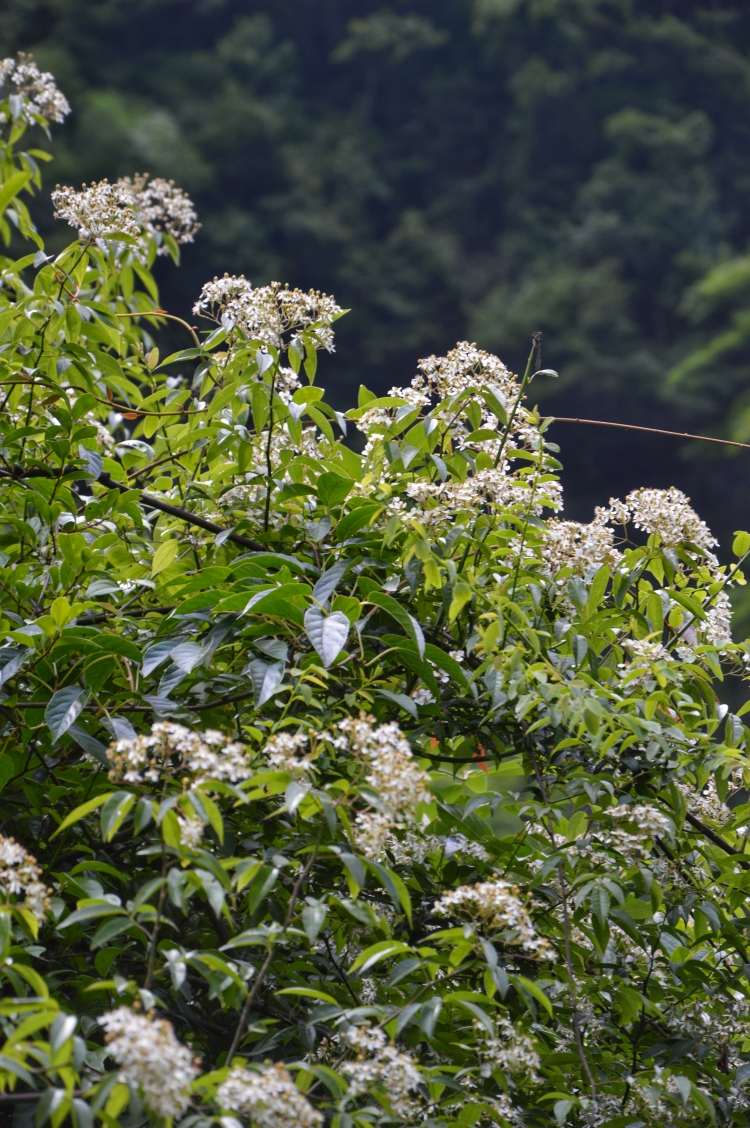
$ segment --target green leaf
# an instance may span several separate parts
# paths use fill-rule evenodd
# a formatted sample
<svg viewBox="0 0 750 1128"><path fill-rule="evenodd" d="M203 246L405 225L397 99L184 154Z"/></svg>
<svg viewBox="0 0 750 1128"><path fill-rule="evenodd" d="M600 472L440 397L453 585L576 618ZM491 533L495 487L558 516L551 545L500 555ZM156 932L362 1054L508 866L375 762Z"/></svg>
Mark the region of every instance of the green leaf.
<svg viewBox="0 0 750 1128"><path fill-rule="evenodd" d="M58 926L58 931L76 924L106 916L126 916L125 911L120 907L116 906L109 902L101 900L92 900L76 910L63 920Z"/></svg>
<svg viewBox="0 0 750 1128"><path fill-rule="evenodd" d="M304 622L307 635L326 668L332 664L341 652L346 643L350 630L349 618L342 612L336 611L327 615L321 608L314 606L305 611Z"/></svg>
<svg viewBox="0 0 750 1128"><path fill-rule="evenodd" d="M742 557L746 555L750 550L750 533L744 530L735 532L732 550L735 556Z"/></svg>
<svg viewBox="0 0 750 1128"><path fill-rule="evenodd" d="M466 605L472 600L473 594L471 586L466 581L458 581L453 586L451 603L449 609L449 621L453 623Z"/></svg>
<svg viewBox="0 0 750 1128"><path fill-rule="evenodd" d="M420 659L425 656L425 641L422 629L418 621L393 597L384 592L373 591L367 596L367 601L379 607L404 629L405 633L416 643Z"/></svg>
<svg viewBox="0 0 750 1128"><path fill-rule="evenodd" d="M350 973L357 971L364 973L384 959L407 952L412 953L413 949L408 945L398 940L385 940L369 946L357 956L349 969Z"/></svg>
<svg viewBox="0 0 750 1128"><path fill-rule="evenodd" d="M7 178L0 188L0 216L4 213L10 203L29 181L32 175L29 171L18 171Z"/></svg>
<svg viewBox="0 0 750 1128"><path fill-rule="evenodd" d="M101 812L101 830L104 841L108 842L112 840L135 803L136 795L130 792L118 791L109 796Z"/></svg>
<svg viewBox="0 0 750 1128"><path fill-rule="evenodd" d="M376 874L387 891L396 908L402 908L410 924L412 920L412 909L410 897L406 886L402 879L392 870L372 859L365 859L365 863L370 870Z"/></svg>
<svg viewBox="0 0 750 1128"><path fill-rule="evenodd" d="M525 977L520 975L510 975L510 980L522 988L538 1002L542 1005L551 1018L553 1015L552 1003L545 993L537 984Z"/></svg>
<svg viewBox="0 0 750 1128"><path fill-rule="evenodd" d="M354 508L339 520L336 526L336 540L342 542L352 537L372 521L383 510L383 505L376 502L368 502Z"/></svg>
<svg viewBox="0 0 750 1128"><path fill-rule="evenodd" d="M175 559L179 551L179 541L172 539L173 540L162 541L158 547L152 559L151 570L151 575L154 576L165 570Z"/></svg>
<svg viewBox="0 0 750 1128"><path fill-rule="evenodd" d="M53 743L69 729L81 712L89 696L88 691L78 686L67 686L53 694L45 709L45 720L52 735Z"/></svg>
<svg viewBox="0 0 750 1128"><path fill-rule="evenodd" d="M322 991L312 988L296 986L292 988L284 988L273 993L282 996L289 995L315 999L324 1002L335 1005L339 1005L338 1000Z"/></svg>
<svg viewBox="0 0 750 1128"><path fill-rule="evenodd" d="M116 793L107 792L90 799L74 809L61 823L49 838L54 838L64 830L71 826L102 805Z"/></svg>

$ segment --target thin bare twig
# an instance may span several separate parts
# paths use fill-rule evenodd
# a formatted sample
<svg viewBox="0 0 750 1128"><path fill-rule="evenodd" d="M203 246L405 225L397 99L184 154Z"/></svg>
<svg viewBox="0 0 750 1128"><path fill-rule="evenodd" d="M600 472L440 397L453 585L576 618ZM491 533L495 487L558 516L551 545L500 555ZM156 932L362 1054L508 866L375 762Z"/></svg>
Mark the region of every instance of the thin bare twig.
<svg viewBox="0 0 750 1128"><path fill-rule="evenodd" d="M257 541L228 530L185 509L160 500L146 493L140 493L140 499L143 504L213 533L225 533L227 539L244 547L257 550L263 550L268 547ZM133 486L119 482L106 473L102 473L98 480L103 485L110 489L115 488L125 493L134 490Z"/></svg>
<svg viewBox="0 0 750 1128"><path fill-rule="evenodd" d="M555 415L540 417L547 421L601 426L669 436L678 438L702 441L745 449L750 449L750 444L729 440L684 432L677 432L669 430L638 425L574 417L563 417Z"/></svg>
<svg viewBox="0 0 750 1128"><path fill-rule="evenodd" d="M562 864L558 862L557 870L560 886L563 915L565 955L566 968L569 980L574 1032L578 1053L590 1086L592 1097L596 1100L596 1084L584 1048L580 1027L570 936L570 925L566 884ZM537 782L543 802L548 805L547 793L533 747L533 741L530 739L527 746ZM554 851L555 847L555 837L550 815L548 814L546 828Z"/></svg>
<svg viewBox="0 0 750 1128"><path fill-rule="evenodd" d="M245 1000L230 1048L226 1058L226 1063L231 1065L232 1060L238 1048L253 1002L269 968L275 952L275 945L272 944L252 987ZM293 917L295 907L304 882L316 858L320 837L319 838L293 888L286 916L283 924L282 935L288 928Z"/></svg>

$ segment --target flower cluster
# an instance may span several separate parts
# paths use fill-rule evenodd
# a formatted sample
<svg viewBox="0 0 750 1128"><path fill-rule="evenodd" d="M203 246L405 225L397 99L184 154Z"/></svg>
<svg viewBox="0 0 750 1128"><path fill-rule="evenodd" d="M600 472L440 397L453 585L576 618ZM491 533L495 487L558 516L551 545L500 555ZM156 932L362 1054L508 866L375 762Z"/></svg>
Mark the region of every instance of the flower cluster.
<svg viewBox="0 0 750 1128"><path fill-rule="evenodd" d="M28 911L41 923L48 911L47 889L39 879L41 871L34 858L12 838L0 835L0 891L7 904L12 896L16 899L15 905ZM22 896L23 901L18 900Z"/></svg>
<svg viewBox="0 0 750 1128"><path fill-rule="evenodd" d="M473 886L462 886L445 894L434 904L433 911L439 915L453 917L467 915L474 920L486 925L492 930L506 932L511 941L520 945L523 950L543 958L551 958L553 953L547 940L537 934L527 910L520 899L518 888L497 877L493 882L478 883Z"/></svg>
<svg viewBox="0 0 750 1128"><path fill-rule="evenodd" d="M437 395L441 400L461 393L470 388L490 387L503 405L512 403L518 393L517 377L509 371L505 364L494 355L477 348L475 343L460 342L444 357L431 356L418 362L418 374L412 381L412 390L425 395Z"/></svg>
<svg viewBox="0 0 750 1128"><path fill-rule="evenodd" d="M107 750L107 757L113 765L108 775L112 781L136 784L159 781L163 776L187 777L192 785L211 780L236 783L252 775L244 746L227 738L218 731L208 730L200 734L173 722L159 722L154 724L150 733L114 741Z"/></svg>
<svg viewBox="0 0 750 1128"><path fill-rule="evenodd" d="M217 1102L222 1109L240 1114L259 1128L311 1128L322 1123L323 1117L297 1088L289 1073L280 1062L262 1072L254 1071L240 1067L233 1068L226 1079L217 1089Z"/></svg>
<svg viewBox="0 0 750 1128"><path fill-rule="evenodd" d="M380 1028L361 1027L350 1027L344 1036L347 1044L357 1051L357 1060L342 1065L342 1071L349 1079L348 1099L355 1099L375 1087L382 1087L394 1112L404 1119L415 1116L419 1109L419 1103L408 1095L421 1083L421 1076L413 1059L407 1054L399 1051L386 1037Z"/></svg>
<svg viewBox="0 0 750 1128"><path fill-rule="evenodd" d="M127 191L118 184L111 184L106 179L88 186L83 184L81 191L77 191L71 187L58 185L51 195L55 211L55 218L66 220L70 226L78 230L79 238L87 242L124 235L138 239L141 230Z"/></svg>
<svg viewBox="0 0 750 1128"><path fill-rule="evenodd" d="M562 489L558 480L550 479L542 482L508 473L506 469L498 467L480 470L469 476L462 482L450 479L443 482L433 482L421 479L408 483L406 490L407 496L418 503L419 508L408 515L413 519L417 518L424 526L453 525L462 511L474 516L480 507L507 508L520 507L538 516L545 507L557 509L562 508Z"/></svg>
<svg viewBox="0 0 750 1128"><path fill-rule="evenodd" d="M199 817L191 815L178 815L177 819L180 831L181 840L184 846L190 849L196 849L200 844L202 840L204 831L204 825Z"/></svg>
<svg viewBox="0 0 750 1128"><path fill-rule="evenodd" d="M457 855L461 861L489 862L489 855L484 847L479 843L469 841L463 834L455 834L448 837L428 834L419 834L410 829L398 834L389 831L381 847L381 853L388 853L395 863L405 865L424 862L431 854L442 854L447 858Z"/></svg>
<svg viewBox="0 0 750 1128"><path fill-rule="evenodd" d="M582 576L592 566L606 564L613 568L620 562L621 554L614 548L614 531L606 525L607 516L605 511L597 510L595 520L589 524L551 519L547 522L542 549L542 557L547 571L554 577L565 567Z"/></svg>
<svg viewBox="0 0 750 1128"><path fill-rule="evenodd" d="M149 1109L160 1118L174 1117L184 1113L190 1104L188 1088L198 1072L198 1063L189 1049L178 1041L170 1022L137 1013L128 1007L124 1006L104 1015L99 1021L104 1028L108 1051L120 1068L120 1077L123 1082L139 1086Z"/></svg>
<svg viewBox="0 0 750 1128"><path fill-rule="evenodd" d="M200 227L194 206L189 196L172 181L159 178L149 180L147 174L135 174L133 178L125 177L119 179L115 186L129 202L143 236L156 241L159 254L168 254L168 249L162 240L162 234L166 233L179 244L191 243Z"/></svg>
<svg viewBox="0 0 750 1128"><path fill-rule="evenodd" d="M631 666L636 667L642 666L647 667L654 662L668 660L670 656L669 652L659 641L648 639L627 639L623 641L623 647L631 657Z"/></svg>
<svg viewBox="0 0 750 1128"><path fill-rule="evenodd" d="M193 309L194 314L211 317L229 330L238 326L248 338L279 349L286 346L285 335L304 332L319 346L333 352L333 333L331 325L343 311L331 296L314 290L303 291L273 282L265 286L255 287L243 277L225 275L205 284Z"/></svg>
<svg viewBox="0 0 750 1128"><path fill-rule="evenodd" d="M428 789L429 774L421 770L415 762L408 742L395 722L373 728L372 718L362 715L358 718L347 718L339 723L339 734L332 741L335 747L345 750L367 765L366 783L377 793L380 810L376 813L359 813L356 818L356 834L358 847L369 857L377 857L382 851L392 828L415 825L417 806L430 800Z"/></svg>
<svg viewBox="0 0 750 1128"><path fill-rule="evenodd" d="M712 559L711 549L718 544L705 523L695 512L689 504L689 500L682 491L673 486L666 490L649 488L642 488L629 493L623 503L611 498L610 503L611 520L623 522L629 519L635 527L648 533L657 535L666 546L675 546L690 542Z"/></svg>
<svg viewBox="0 0 750 1128"><path fill-rule="evenodd" d="M639 803L632 806L622 804L610 809L609 813L612 818L626 820L636 824L639 836L650 837L672 837L674 828L671 820L657 808L650 804Z"/></svg>
<svg viewBox="0 0 750 1128"><path fill-rule="evenodd" d="M9 103L9 111L0 107L0 122L8 121L8 115L15 120L21 119L30 124L41 118L60 124L70 112L71 108L67 100L57 87L53 75L48 72L40 72L32 57L20 51L16 59L8 57L0 61L0 91L3 87L8 91L5 96Z"/></svg>
<svg viewBox="0 0 750 1128"><path fill-rule="evenodd" d="M314 769L313 754L308 752L301 756L297 755L300 750L309 746L309 736L303 732L292 734L288 732L281 732L269 737L264 750L268 760L268 766L273 769L285 772L296 777L302 776Z"/></svg>
<svg viewBox="0 0 750 1128"><path fill-rule="evenodd" d="M715 777L711 775L702 790L683 781L677 785L685 800L687 808L691 813L703 820L707 819L720 825L724 824L729 818L731 814L729 807L722 801L718 793Z"/></svg>
<svg viewBox="0 0 750 1128"><path fill-rule="evenodd" d="M474 1024L478 1035L483 1038L483 1044L481 1048L483 1060L490 1069L497 1068L514 1077L524 1077L535 1082L540 1060L534 1039L519 1030L505 1017L499 1016L496 1022L498 1036L491 1038L480 1024Z"/></svg>

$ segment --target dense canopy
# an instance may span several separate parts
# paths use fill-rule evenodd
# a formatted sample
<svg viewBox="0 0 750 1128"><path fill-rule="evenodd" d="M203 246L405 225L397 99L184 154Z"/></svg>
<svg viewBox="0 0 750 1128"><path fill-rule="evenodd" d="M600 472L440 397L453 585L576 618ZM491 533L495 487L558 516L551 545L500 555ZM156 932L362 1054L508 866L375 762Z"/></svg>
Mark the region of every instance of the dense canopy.
<svg viewBox="0 0 750 1128"><path fill-rule="evenodd" d="M743 583L750 533L735 536L733 565L719 563L711 530L679 489L640 488L597 508L589 523L562 520L559 450L529 395L556 373L540 366L536 334L521 376L469 341L417 361L415 377L378 395L363 385L346 411L327 401L319 380L346 312L333 294L221 273L194 289L199 331L163 308L151 268L191 253L198 221L191 197L177 184L132 174L52 191L58 226L74 240L50 254L25 207L47 157L40 132L67 116L66 96L32 60L8 58L3 64L0 234L13 232L26 253L0 261L0 1110L21 1125L301 1128L533 1126L687 1128L748 1123L750 1062L747 908L750 766L743 709L729 710L724 678L746 679L750 645L731 641L729 591ZM151 334L169 321L185 346L163 358Z"/></svg>

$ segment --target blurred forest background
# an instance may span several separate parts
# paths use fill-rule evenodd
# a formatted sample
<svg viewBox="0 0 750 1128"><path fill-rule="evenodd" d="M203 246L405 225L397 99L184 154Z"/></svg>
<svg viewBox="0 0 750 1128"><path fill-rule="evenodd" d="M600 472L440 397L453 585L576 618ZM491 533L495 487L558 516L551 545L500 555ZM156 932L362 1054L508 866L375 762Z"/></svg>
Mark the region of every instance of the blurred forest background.
<svg viewBox="0 0 750 1128"><path fill-rule="evenodd" d="M330 291L353 311L339 324L337 356L324 361L321 377L339 403L349 403L360 381L379 391L410 380L417 357L445 350L464 336L522 368L533 329L543 330L544 362L561 374L533 391L546 411L750 439L750 4L743 0L451 0L310 0L3 0L0 10L0 51L30 50L55 75L75 110L65 127L55 129L51 180L71 183L141 171L173 178L194 196L204 226L180 269L160 269L164 303L187 316L203 281L223 271ZM559 423L553 436L562 446L567 516L588 520L593 506L640 484L682 487L728 548L733 530L750 526L750 452ZM51 206L47 195L36 202L39 225L54 242Z"/></svg>

